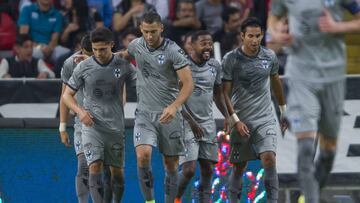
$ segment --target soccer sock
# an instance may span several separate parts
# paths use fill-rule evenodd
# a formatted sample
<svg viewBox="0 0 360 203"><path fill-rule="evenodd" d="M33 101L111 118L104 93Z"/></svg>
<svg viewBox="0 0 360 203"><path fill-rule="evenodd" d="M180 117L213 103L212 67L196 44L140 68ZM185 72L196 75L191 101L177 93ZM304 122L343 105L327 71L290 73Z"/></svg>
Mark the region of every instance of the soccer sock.
<svg viewBox="0 0 360 203"><path fill-rule="evenodd" d="M314 146L314 139L312 138L304 138L306 139L302 139L298 140L298 167L299 181L301 189L305 197L305 202L308 203L318 203L319 201L319 188L317 180L315 178L315 167L313 161L314 151L315 153Z"/></svg>
<svg viewBox="0 0 360 203"><path fill-rule="evenodd" d="M152 172L150 167L145 167L143 168L139 167L137 168L138 172L138 178L140 187L143 195L146 201L149 201L154 200L154 194L153 183L153 179Z"/></svg>
<svg viewBox="0 0 360 203"><path fill-rule="evenodd" d="M122 197L124 192L124 177L120 176L114 176L114 177L111 182L113 194L113 199L115 203L117 203L121 202Z"/></svg>
<svg viewBox="0 0 360 203"><path fill-rule="evenodd" d="M177 191L178 177L178 172L176 171L172 172L168 171L166 171L165 180L165 203L174 203L174 202L176 195Z"/></svg>
<svg viewBox="0 0 360 203"><path fill-rule="evenodd" d="M89 180L89 168L88 168L84 154L80 154L77 158L78 158L78 163L77 174L75 179L76 195L77 193L78 202L81 203L87 203L89 198L89 184L88 186Z"/></svg>
<svg viewBox="0 0 360 203"><path fill-rule="evenodd" d="M102 173L91 174L90 172L89 179L89 184L90 192L93 203L102 203L103 201L104 192L103 189L102 177Z"/></svg>
<svg viewBox="0 0 360 203"><path fill-rule="evenodd" d="M202 203L209 203L211 199L211 185L212 175L201 175L200 179L199 192L199 202Z"/></svg>
<svg viewBox="0 0 360 203"><path fill-rule="evenodd" d="M229 202L232 203L240 203L241 194L242 190L242 174L239 174L235 173L235 168L234 166L230 175L229 182Z"/></svg>
<svg viewBox="0 0 360 203"><path fill-rule="evenodd" d="M325 184L329 174L332 168L335 156L335 151L328 150L324 150L322 149L316 162L316 169L315 176L319 183L320 189L324 187Z"/></svg>
<svg viewBox="0 0 360 203"><path fill-rule="evenodd" d="M191 179L186 176L184 176L183 171L180 171L178 175L179 182L178 184L177 197L183 197L181 196L185 193L187 186L189 183Z"/></svg>
<svg viewBox="0 0 360 203"><path fill-rule="evenodd" d="M104 195L104 203L111 203L112 201L112 194L113 192L111 186L111 174L109 165L104 165L103 179Z"/></svg>
<svg viewBox="0 0 360 203"><path fill-rule="evenodd" d="M267 203L277 203L278 198L278 194L279 184L277 172L275 166L272 167L263 169L265 170L265 173L264 182L267 198Z"/></svg>

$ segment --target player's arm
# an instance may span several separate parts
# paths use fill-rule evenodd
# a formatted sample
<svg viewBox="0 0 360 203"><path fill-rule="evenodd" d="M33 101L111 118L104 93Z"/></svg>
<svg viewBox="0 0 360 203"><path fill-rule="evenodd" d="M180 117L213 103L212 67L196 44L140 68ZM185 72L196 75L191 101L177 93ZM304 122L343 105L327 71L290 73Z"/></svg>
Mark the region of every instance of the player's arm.
<svg viewBox="0 0 360 203"><path fill-rule="evenodd" d="M283 131L284 133L288 126L286 121L284 117L284 113L286 109L285 96L284 98L283 89L282 83L278 74L277 74L270 76L271 82L271 86L274 94L276 98L279 105L280 113L280 122L282 133Z"/></svg>
<svg viewBox="0 0 360 203"><path fill-rule="evenodd" d="M94 123L92 119L93 117L90 113L81 108L77 103L74 97L76 93L77 92L68 86L66 86L65 90L62 96L62 98L67 107L73 111L78 115L81 122L88 126L90 126Z"/></svg>
<svg viewBox="0 0 360 203"><path fill-rule="evenodd" d="M60 121L59 130L61 141L66 147L70 147L71 146L69 136L66 130L66 124L68 119L69 113L69 109L64 103L62 95L64 94L66 87L66 86L63 82L62 87L61 95L59 104L60 110Z"/></svg>
<svg viewBox="0 0 360 203"><path fill-rule="evenodd" d="M160 118L160 122L163 123L167 123L169 122L175 117L177 109L183 104L192 93L194 87L192 77L191 71L189 65L186 65L186 66L182 68L177 70L176 72L179 79L182 84L182 87L179 92L175 101L166 108L164 110Z"/></svg>
<svg viewBox="0 0 360 203"><path fill-rule="evenodd" d="M360 31L360 3L356 1L352 1L354 2L347 4L343 6L348 10L354 15L354 19L353 19L349 21L335 21L330 12L326 9L324 9L323 14L318 20L318 24L320 31L328 33L359 33Z"/></svg>
<svg viewBox="0 0 360 203"><path fill-rule="evenodd" d="M230 96L232 89L233 81L223 80L222 87L223 85L223 92L226 106L228 110L229 115L231 115L230 118L230 122L231 120L230 126L234 126L237 130L241 136L249 136L249 131L247 127L238 117L235 112L231 101Z"/></svg>
<svg viewBox="0 0 360 203"><path fill-rule="evenodd" d="M282 17L277 16L270 13L268 17L267 26L267 30L268 32L271 36L272 41L275 43L277 43L283 46L289 46L292 44L293 40L293 36L287 32L284 32L277 28L281 27L281 24L283 24Z"/></svg>
<svg viewBox="0 0 360 203"><path fill-rule="evenodd" d="M221 84L215 84L214 87L214 97L213 95L214 101L217 107L220 111L224 117L224 126L225 132L228 132L229 130L229 123L228 121L229 117L229 113L226 104L223 91L222 86Z"/></svg>

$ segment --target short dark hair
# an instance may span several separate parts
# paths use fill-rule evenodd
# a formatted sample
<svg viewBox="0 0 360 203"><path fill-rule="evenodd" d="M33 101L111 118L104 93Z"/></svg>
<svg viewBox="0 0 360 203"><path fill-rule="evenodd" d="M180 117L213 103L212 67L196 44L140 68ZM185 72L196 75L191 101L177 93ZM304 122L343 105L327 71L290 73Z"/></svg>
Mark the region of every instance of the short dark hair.
<svg viewBox="0 0 360 203"><path fill-rule="evenodd" d="M228 22L228 19L229 21L231 15L238 13L239 13L239 9L233 6L227 6L222 13L222 19L224 22Z"/></svg>
<svg viewBox="0 0 360 203"><path fill-rule="evenodd" d="M15 45L22 46L25 42L29 40L32 41L33 41L32 38L29 34L18 34L15 41Z"/></svg>
<svg viewBox="0 0 360 203"><path fill-rule="evenodd" d="M176 12L178 12L180 8L180 4L183 3L188 3L193 5L194 10L196 10L195 3L191 0L178 0L176 4Z"/></svg>
<svg viewBox="0 0 360 203"><path fill-rule="evenodd" d="M245 20L244 21L241 25L241 32L245 33L246 32L246 28L249 27L260 27L262 32L264 31L264 29L259 19L258 19L254 17L250 17Z"/></svg>
<svg viewBox="0 0 360 203"><path fill-rule="evenodd" d="M104 27L99 27L101 28L97 28L90 33L90 37L91 43L102 42L109 43L113 41L113 34L108 28Z"/></svg>
<svg viewBox="0 0 360 203"><path fill-rule="evenodd" d="M126 29L121 33L121 38L124 39L122 38L126 38L126 36L130 34L135 36L137 37L141 37L141 32L138 28L130 27Z"/></svg>
<svg viewBox="0 0 360 203"><path fill-rule="evenodd" d="M208 35L212 36L211 35L208 31L204 30L197 30L199 31L194 31L196 32L192 33L191 38L191 42L193 43L198 40L199 36Z"/></svg>
<svg viewBox="0 0 360 203"><path fill-rule="evenodd" d="M161 19L160 15L157 12L153 11L149 11L151 12L146 12L142 17L141 22L144 22L149 24L156 23L161 23Z"/></svg>
<svg viewBox="0 0 360 203"><path fill-rule="evenodd" d="M82 49L84 49L88 52L92 52L92 46L90 38L90 35L89 34L85 34L82 38L80 44Z"/></svg>

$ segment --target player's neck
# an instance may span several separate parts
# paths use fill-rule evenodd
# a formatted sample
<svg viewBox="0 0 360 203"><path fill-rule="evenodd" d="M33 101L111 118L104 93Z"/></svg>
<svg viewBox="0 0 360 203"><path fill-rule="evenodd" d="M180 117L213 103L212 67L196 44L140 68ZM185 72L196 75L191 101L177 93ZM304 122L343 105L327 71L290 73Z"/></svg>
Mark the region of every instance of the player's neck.
<svg viewBox="0 0 360 203"><path fill-rule="evenodd" d="M164 38L162 37L161 36L157 44L153 46L150 46L148 43L147 46L148 48L154 50L158 49L163 43L164 42Z"/></svg>
<svg viewBox="0 0 360 203"><path fill-rule="evenodd" d="M199 57L196 53L192 53L191 55L190 53L190 59L198 65L203 65L206 61Z"/></svg>
<svg viewBox="0 0 360 203"><path fill-rule="evenodd" d="M257 50L253 51L249 49L245 46L241 46L240 48L241 52L245 54L247 56L252 57L257 56L258 52L259 54L260 46Z"/></svg>

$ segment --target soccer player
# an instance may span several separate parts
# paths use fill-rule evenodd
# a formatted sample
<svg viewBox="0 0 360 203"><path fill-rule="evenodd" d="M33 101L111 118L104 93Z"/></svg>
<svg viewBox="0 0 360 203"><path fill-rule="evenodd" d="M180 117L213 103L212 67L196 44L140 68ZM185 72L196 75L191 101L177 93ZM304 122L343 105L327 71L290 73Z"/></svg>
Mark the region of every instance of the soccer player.
<svg viewBox="0 0 360 203"><path fill-rule="evenodd" d="M74 132L74 145L78 163L77 172L75 179L75 184L77 197L79 203L87 203L89 196L89 190L88 183L89 171L83 150L81 135L81 123L77 115L75 117ZM64 93L67 84L77 64L74 61L74 56L80 54L84 54L90 56L93 54L89 35L85 35L81 41L81 51L76 52L73 56L69 57L64 63L61 73L62 85L62 93ZM68 118L69 110L63 101L61 96L59 105L60 107L60 122L59 129L61 141L66 147L71 147L69 136L66 130L66 125ZM79 106L82 106L83 96L82 89L76 93L76 99Z"/></svg>
<svg viewBox="0 0 360 203"><path fill-rule="evenodd" d="M229 199L231 203L240 202L242 186L242 175L247 166L247 161L251 160L260 159L265 172L264 183L268 203L276 203L278 199L278 178L276 168L276 156L277 136L281 135L280 129L272 103L270 85L280 106L282 112L285 108L285 101L283 95L282 85L278 73L278 62L275 53L271 50L261 46L260 44L264 34L264 30L257 18L248 18L241 24L241 38L244 45L226 54L223 60L223 86L226 103L234 126L230 136L231 146L230 160L234 165L230 176L229 187ZM281 117L281 126L283 131L287 128L282 116Z"/></svg>
<svg viewBox="0 0 360 203"><path fill-rule="evenodd" d="M181 197L184 193L188 184L196 171L196 162L199 161L201 174L199 189L199 201L206 203L211 202L211 183L213 166L218 160L218 147L216 139L216 125L213 116L213 100L227 120L228 115L221 84L221 65L213 58L210 57L213 50L213 42L211 34L206 31L196 31L191 37L192 52L189 57L190 65L195 88L193 93L188 99L185 104L186 111L188 111L190 122L185 124L185 141L186 155L180 157L180 163L182 166L182 170L179 174L179 183L176 202L181 202ZM183 116L187 120L187 114Z"/></svg>
<svg viewBox="0 0 360 203"><path fill-rule="evenodd" d="M62 97L66 105L77 114L82 124L82 128L81 133L85 157L89 166L89 185L91 197L94 203L99 203L103 202L103 189L102 176L104 163L110 165L111 177L111 186L113 193L113 198L114 202L120 202L124 189L124 133L123 89L125 80L130 78L135 81L135 71L129 62L112 53L111 49L114 45L112 32L106 28L99 28L91 32L90 38L94 55L78 64L68 82ZM84 95L83 106L79 106L73 97L77 91L82 89Z"/></svg>
<svg viewBox="0 0 360 203"><path fill-rule="evenodd" d="M287 97L288 105L286 115L291 131L296 135L298 146L298 170L300 186L305 197L306 203L318 203L320 190L324 185L332 167L336 151L337 141L343 109L345 74L344 76L346 66L343 33L360 32L360 3L356 0L310 0L296 1L274 0L268 22L268 31L274 41L290 47L290 52L285 70L285 74L288 82L289 93ZM284 15L289 17L289 33L280 33L276 26ZM314 142L318 133L320 144L320 153L314 165L313 158L315 152ZM352 20L343 22L344 8L356 17Z"/></svg>
<svg viewBox="0 0 360 203"><path fill-rule="evenodd" d="M135 115L134 138L134 144L136 148L139 184L146 202L155 202L154 198L152 169L150 164L152 151L152 147L158 146L160 151L163 155L163 159L166 173L165 182L165 203L173 203L176 195L178 178L177 172L179 159L179 155L183 155L185 150L184 146L183 119L180 112L181 106L191 94L193 89L193 84L190 67L184 52L177 44L170 40L162 37L163 27L160 16L154 12L144 13L140 26L141 31L143 36L134 40L129 44L128 49L120 54L127 58L135 58L138 67L137 82L138 105ZM179 79L182 84L180 92L178 87Z"/></svg>

